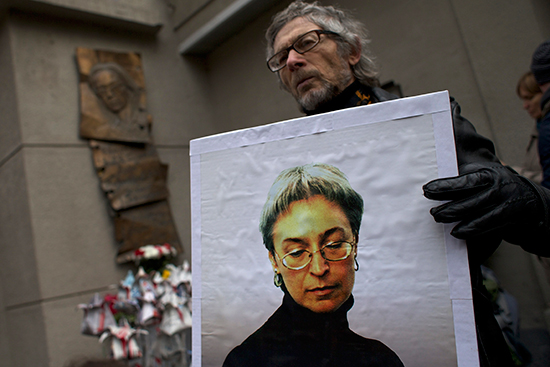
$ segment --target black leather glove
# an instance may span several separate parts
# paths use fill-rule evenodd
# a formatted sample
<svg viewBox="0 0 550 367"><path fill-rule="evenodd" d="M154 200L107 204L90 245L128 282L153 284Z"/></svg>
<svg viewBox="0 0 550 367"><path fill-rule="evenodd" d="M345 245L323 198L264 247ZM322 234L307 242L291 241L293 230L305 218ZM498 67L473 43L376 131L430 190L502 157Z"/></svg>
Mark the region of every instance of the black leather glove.
<svg viewBox="0 0 550 367"><path fill-rule="evenodd" d="M548 226L548 212L542 189L516 173L511 168L497 164L489 166L473 163L460 171L467 172L455 177L434 180L423 186L424 194L428 199L439 200L449 200L449 202L433 208L429 211L437 222L448 223L459 222L450 233L455 237L461 239L471 239L481 235L494 235L513 243L521 244L523 238L527 239L532 237L529 231L536 227L539 233L541 228ZM543 233L548 229L542 228ZM550 238L545 239L550 242Z"/></svg>

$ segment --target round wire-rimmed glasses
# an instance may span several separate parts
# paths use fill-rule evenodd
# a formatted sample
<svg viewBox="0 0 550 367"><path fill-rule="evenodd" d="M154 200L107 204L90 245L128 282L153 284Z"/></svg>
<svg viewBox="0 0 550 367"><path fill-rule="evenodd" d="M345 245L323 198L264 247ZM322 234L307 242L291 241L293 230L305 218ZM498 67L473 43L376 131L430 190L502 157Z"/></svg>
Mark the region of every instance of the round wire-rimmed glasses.
<svg viewBox="0 0 550 367"><path fill-rule="evenodd" d="M285 49L275 54L267 60L267 65L271 72L275 72L279 71L286 66L286 64L290 50L294 50L300 54L304 54L312 49L320 43L320 34L328 34L339 35L336 33L331 31L321 30L312 30L300 36L292 45Z"/></svg>
<svg viewBox="0 0 550 367"><path fill-rule="evenodd" d="M321 255L325 260L333 262L340 261L347 259L351 254L355 245L354 243L343 241L335 241L326 244L318 250L312 252L302 248L295 249L284 255L281 259L276 252L276 255L286 268L293 270L300 270L306 267L312 260L313 256L316 252L320 252Z"/></svg>

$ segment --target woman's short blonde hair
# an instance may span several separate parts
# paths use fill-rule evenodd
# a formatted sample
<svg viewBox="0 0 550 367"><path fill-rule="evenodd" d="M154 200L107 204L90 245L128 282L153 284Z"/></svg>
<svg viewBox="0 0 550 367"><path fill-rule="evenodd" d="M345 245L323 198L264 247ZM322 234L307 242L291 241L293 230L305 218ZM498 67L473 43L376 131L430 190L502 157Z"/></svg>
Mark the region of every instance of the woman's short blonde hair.
<svg viewBox="0 0 550 367"><path fill-rule="evenodd" d="M281 172L272 185L262 211L259 226L263 239L264 244L270 252L274 252L273 231L275 223L280 215L288 210L292 202L303 200L318 195L324 196L328 201L336 203L341 207L350 223L352 233L357 241L363 213L363 198L351 186L345 175L336 167L321 163L312 163L287 169Z"/></svg>

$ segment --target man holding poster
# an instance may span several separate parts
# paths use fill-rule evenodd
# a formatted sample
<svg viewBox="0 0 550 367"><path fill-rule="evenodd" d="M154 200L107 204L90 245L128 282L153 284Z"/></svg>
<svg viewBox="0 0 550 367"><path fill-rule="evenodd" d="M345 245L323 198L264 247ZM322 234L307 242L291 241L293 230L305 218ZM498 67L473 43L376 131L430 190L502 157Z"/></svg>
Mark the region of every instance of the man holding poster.
<svg viewBox="0 0 550 367"><path fill-rule="evenodd" d="M459 105L451 98L451 107L459 172L460 176L432 181L423 186L425 196L432 200L451 200L430 210L436 222L449 223L458 222L450 234L466 241L468 246L480 361L482 366L504 366L513 365L507 346L492 312L492 308L486 291L482 284L480 265L499 245L502 240L521 246L527 251L544 256L550 256L550 191L537 186L507 167L500 164L491 141L477 134L473 125L461 116ZM275 16L266 34L269 70L277 74L282 87L294 96L303 112L310 115L384 101L395 98L379 88L373 61L367 46L369 41L364 26L341 9L296 1Z"/></svg>

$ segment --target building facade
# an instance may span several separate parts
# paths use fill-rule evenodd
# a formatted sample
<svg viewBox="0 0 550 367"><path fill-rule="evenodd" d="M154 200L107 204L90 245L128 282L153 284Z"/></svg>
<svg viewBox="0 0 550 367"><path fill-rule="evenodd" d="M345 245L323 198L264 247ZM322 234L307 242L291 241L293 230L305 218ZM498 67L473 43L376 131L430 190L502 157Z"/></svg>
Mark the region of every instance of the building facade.
<svg viewBox="0 0 550 367"><path fill-rule="evenodd" d="M189 177L189 139L283 120L301 116L292 98L277 87L277 77L266 69L264 33L273 14L287 5L290 1L238 0L5 0L0 3L0 164L0 303L0 367L23 366L60 366L78 355L102 355L97 339L79 334L82 313L75 306L88 301L95 292L106 292L123 277L131 266L115 264L117 247L105 200L94 171L87 142L78 136L79 112L78 72L75 60L76 47L138 53L142 56L149 111L153 119L152 136L161 160L169 165L168 183L172 213L184 250L181 259L191 260ZM405 97L445 89L460 102L464 114L480 132L494 141L500 158L508 164L520 165L533 124L515 93L516 80L529 68L532 52L539 43L550 37L550 4L544 0L515 1L435 0L409 1L404 0L374 1L339 0L339 5L350 10L368 26L372 39L371 46L379 64L381 82L393 81L400 85ZM532 282L538 270L529 255L506 247L500 259L515 256L513 273L538 296L530 301L538 313L530 325L537 327L544 307L541 288ZM337 3L327 0L323 4Z"/></svg>

